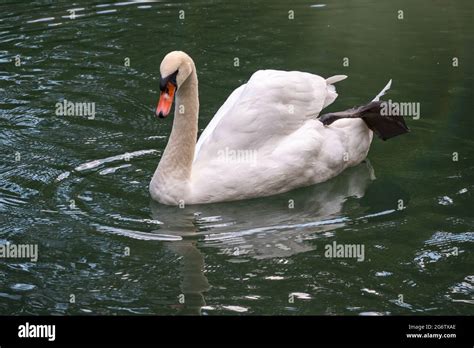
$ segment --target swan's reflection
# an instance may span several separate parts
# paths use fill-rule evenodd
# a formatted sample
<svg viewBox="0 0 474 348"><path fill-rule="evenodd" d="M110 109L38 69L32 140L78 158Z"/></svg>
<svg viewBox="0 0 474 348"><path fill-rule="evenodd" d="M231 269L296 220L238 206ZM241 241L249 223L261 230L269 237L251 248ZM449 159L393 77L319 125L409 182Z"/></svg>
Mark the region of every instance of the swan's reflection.
<svg viewBox="0 0 474 348"><path fill-rule="evenodd" d="M204 258L202 254L196 246L196 241L188 240L182 240L166 244L170 249L178 255L182 256L181 271L181 283L180 287L182 293L179 302L183 303L181 314L200 314L201 309L205 304L203 293L209 289L209 284L204 272Z"/></svg>
<svg viewBox="0 0 474 348"><path fill-rule="evenodd" d="M165 206L152 201L151 207L153 218L164 223L156 233L183 237L180 241L167 242L167 247L182 257L181 290L184 295L184 313L198 313L205 304L203 293L210 288L204 273L204 258L197 246L197 242L207 247L217 247L224 254L239 258L254 258L261 259L277 257L288 257L295 254L312 250L314 246L306 241L321 233L327 233L345 225L347 220L341 214L344 202L350 197L362 198L369 184L375 177L369 162L365 162L347 170L337 177L327 182L276 196L251 200L205 205L196 205L182 208Z"/></svg>

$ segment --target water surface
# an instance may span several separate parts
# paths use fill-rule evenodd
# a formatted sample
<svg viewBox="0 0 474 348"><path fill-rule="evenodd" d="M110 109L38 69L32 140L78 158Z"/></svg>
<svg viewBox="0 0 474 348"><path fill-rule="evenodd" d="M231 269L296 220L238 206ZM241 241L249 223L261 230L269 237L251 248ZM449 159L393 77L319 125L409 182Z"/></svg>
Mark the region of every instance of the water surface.
<svg viewBox="0 0 474 348"><path fill-rule="evenodd" d="M38 244L39 261L0 259L0 314L334 314L357 315L380 314L473 314L474 298L473 139L473 4L469 1L330 1L273 1L258 5L251 1L123 2L83 1L79 3L40 1L32 3L3 2L0 6L0 242ZM199 125L201 132L232 90L246 82L254 71L265 68L306 71L325 76L347 74L350 78L338 85L339 98L329 110L341 110L368 102L390 79L394 79L390 99L421 103L421 119L407 121L412 133L384 142L375 139L366 162L325 183L273 197L245 201L178 208L151 203L147 186L166 144L172 119L159 120L152 114L158 97L159 64L164 54L177 48L193 56L198 70L201 105ZM55 104L64 99L77 102L93 102L96 106L95 118L55 115ZM364 245L364 261L325 257L325 246L331 243Z"/></svg>

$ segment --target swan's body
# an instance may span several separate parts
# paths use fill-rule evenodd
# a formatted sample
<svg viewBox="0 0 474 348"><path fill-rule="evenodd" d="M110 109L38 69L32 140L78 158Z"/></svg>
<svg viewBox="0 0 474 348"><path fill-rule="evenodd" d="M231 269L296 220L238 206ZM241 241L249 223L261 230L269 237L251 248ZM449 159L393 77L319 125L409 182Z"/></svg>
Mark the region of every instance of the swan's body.
<svg viewBox="0 0 474 348"><path fill-rule="evenodd" d="M333 84L346 76L336 76L326 79L310 73L263 70L255 72L248 82L236 89L218 111L204 131L196 145L198 112L199 107L196 70L190 57L181 52L171 52L163 61L161 68L162 77L177 71L177 92L173 129L167 146L150 185L150 192L153 199L165 204L191 204L238 200L277 194L301 187L323 182L337 175L347 168L358 164L366 158L374 134L361 118L343 118L326 127L317 117L321 111L338 97ZM183 64L191 70L184 81L179 82Z"/></svg>

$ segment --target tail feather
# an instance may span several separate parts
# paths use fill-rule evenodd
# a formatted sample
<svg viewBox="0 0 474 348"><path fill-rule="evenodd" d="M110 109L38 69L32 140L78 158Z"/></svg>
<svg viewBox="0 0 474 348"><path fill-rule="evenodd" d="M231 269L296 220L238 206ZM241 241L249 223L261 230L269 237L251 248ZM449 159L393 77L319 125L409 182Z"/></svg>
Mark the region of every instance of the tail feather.
<svg viewBox="0 0 474 348"><path fill-rule="evenodd" d="M341 81L347 78L347 76L345 75L336 75L331 77L330 77L326 79L326 83L329 85L329 84L333 84Z"/></svg>
<svg viewBox="0 0 474 348"><path fill-rule="evenodd" d="M380 97L384 95L391 87L392 80L390 79L386 86L382 89L376 97L372 100L373 102L381 100L380 99Z"/></svg>

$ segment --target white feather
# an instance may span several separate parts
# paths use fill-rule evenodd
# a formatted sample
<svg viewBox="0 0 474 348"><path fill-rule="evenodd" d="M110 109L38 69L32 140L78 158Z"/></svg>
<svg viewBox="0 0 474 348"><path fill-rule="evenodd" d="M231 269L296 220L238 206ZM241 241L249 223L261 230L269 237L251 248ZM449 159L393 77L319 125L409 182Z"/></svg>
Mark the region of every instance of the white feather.
<svg viewBox="0 0 474 348"><path fill-rule="evenodd" d="M343 80L347 76L339 75L325 79L319 76L307 73L292 71L261 70L255 73L246 84L234 91L203 132L196 146L191 178L188 184L191 188L189 194L184 200L190 204L235 200L269 195L288 191L295 188L325 181L338 174L346 168L358 164L366 157L372 138L372 134L362 119L343 119L326 128L316 117L324 107L333 102L337 96L333 83ZM343 161L344 154L348 154L349 161Z"/></svg>
<svg viewBox="0 0 474 348"><path fill-rule="evenodd" d="M246 83L233 91L226 101L219 109L215 115L201 134L198 140L195 148L194 161L195 161L203 143L208 139L221 120L227 113L229 109L233 106L238 99L243 89L246 87Z"/></svg>
<svg viewBox="0 0 474 348"><path fill-rule="evenodd" d="M380 92L372 101L372 102L379 101L381 96L383 96L391 87L392 80L390 78L390 80L387 84Z"/></svg>
<svg viewBox="0 0 474 348"><path fill-rule="evenodd" d="M336 75L331 77L330 77L326 79L327 84L333 84L341 81L347 78L347 76L345 75Z"/></svg>

